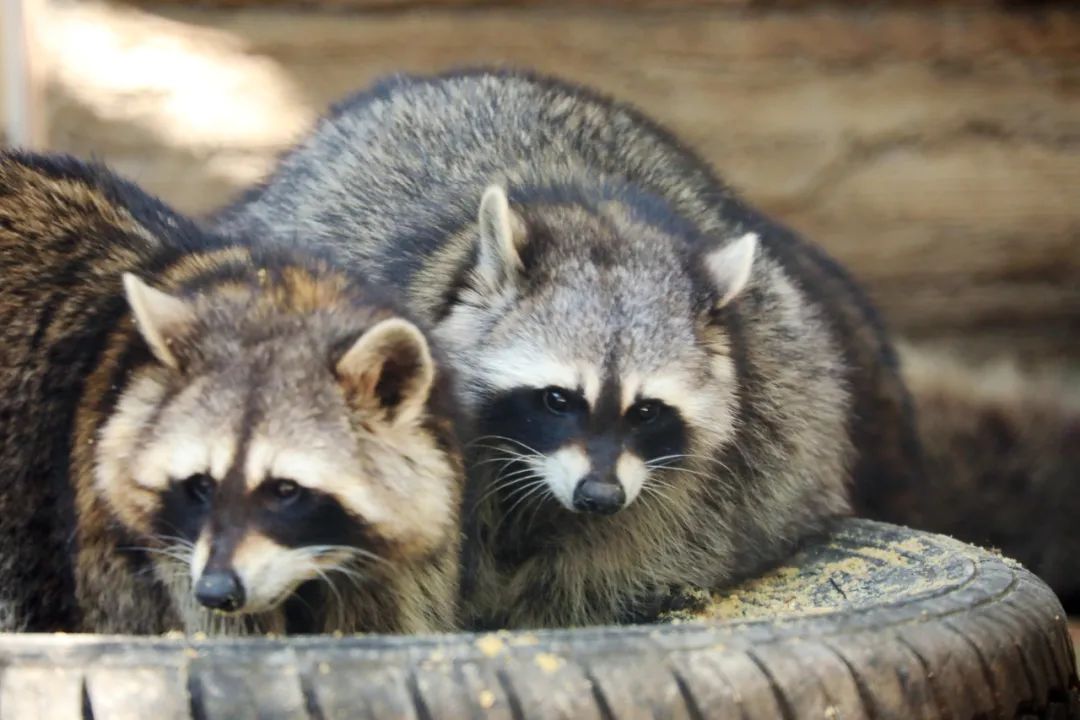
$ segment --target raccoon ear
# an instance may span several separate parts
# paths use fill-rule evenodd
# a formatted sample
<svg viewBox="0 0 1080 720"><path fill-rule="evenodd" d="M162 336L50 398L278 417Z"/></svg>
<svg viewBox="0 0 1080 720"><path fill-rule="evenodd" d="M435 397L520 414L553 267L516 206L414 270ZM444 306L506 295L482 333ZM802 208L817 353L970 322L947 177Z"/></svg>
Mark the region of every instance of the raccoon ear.
<svg viewBox="0 0 1080 720"><path fill-rule="evenodd" d="M725 306L741 293L749 281L758 245L758 236L755 232L746 234L707 254L704 259L705 267L718 292L719 298L715 305L716 309Z"/></svg>
<svg viewBox="0 0 1080 720"><path fill-rule="evenodd" d="M125 292L139 331L154 355L162 364L173 369L180 369L180 363L171 346L178 335L182 333L195 322L194 310L185 302L173 296L149 286L132 273L124 273L122 279Z"/></svg>
<svg viewBox="0 0 1080 720"><path fill-rule="evenodd" d="M373 403L386 410L393 421L408 421L419 416L430 394L435 374L434 362L426 338L414 324L400 318L391 318L377 323L357 339L336 364L336 374L353 402L364 404Z"/></svg>
<svg viewBox="0 0 1080 720"><path fill-rule="evenodd" d="M487 188L482 196L479 213L479 232L480 236L476 272L483 282L492 289L496 289L512 279L523 267L519 254L519 249L525 237L524 223L510 208L505 190L501 186L493 185Z"/></svg>

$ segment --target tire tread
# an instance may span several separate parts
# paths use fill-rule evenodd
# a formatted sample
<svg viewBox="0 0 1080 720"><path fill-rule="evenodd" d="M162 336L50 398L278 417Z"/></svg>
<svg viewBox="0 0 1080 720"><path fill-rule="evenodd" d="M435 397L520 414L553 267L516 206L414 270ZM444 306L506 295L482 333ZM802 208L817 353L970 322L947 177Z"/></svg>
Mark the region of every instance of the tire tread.
<svg viewBox="0 0 1080 720"><path fill-rule="evenodd" d="M870 522L852 521L834 536L832 545L866 561L881 557L880 549L904 539L917 539L923 552L905 551L904 568L936 581L912 599L889 599L842 611L781 618L528 633L498 633L488 640L469 634L408 638L394 637L186 640L65 636L0 635L0 720L26 717L104 719L153 716L156 720L215 720L247 717L316 720L363 718L513 720L537 718L594 718L601 720L644 718L866 718L1080 718L1080 689L1074 652L1061 605L1045 585L1014 563L945 538Z"/></svg>

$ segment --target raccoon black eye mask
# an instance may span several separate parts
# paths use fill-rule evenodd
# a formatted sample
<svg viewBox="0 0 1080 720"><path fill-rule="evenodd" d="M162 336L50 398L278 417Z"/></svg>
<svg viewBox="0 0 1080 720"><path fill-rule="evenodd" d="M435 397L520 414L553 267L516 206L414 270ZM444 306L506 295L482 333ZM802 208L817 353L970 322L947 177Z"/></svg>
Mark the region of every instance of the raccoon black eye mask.
<svg viewBox="0 0 1080 720"><path fill-rule="evenodd" d="M504 393L488 407L481 424L492 431L492 436L475 443L509 443L509 448L494 445L486 449L495 451L494 463L504 456L498 475L506 490L520 489L518 507L522 512L532 509L523 489L531 484L537 499L550 497L572 512L613 514L632 502L645 487L643 480L648 470L680 459L686 448L686 427L676 409L656 400L637 401L623 412L613 403L602 403L595 412L581 391L555 387L541 389L521 388Z"/></svg>
<svg viewBox="0 0 1080 720"><path fill-rule="evenodd" d="M610 623L638 617L676 586L718 587L759 570L849 510L849 488L911 488L918 455L907 399L891 347L872 308L854 282L824 253L739 200L701 159L636 110L579 86L523 72L477 70L430 77L395 77L340 103L281 163L269 181L214 220L221 229L280 238L313 237L354 268L401 289L412 310L431 323L461 381L461 405L471 423L465 603L476 626L528 627Z"/></svg>
<svg viewBox="0 0 1080 720"><path fill-rule="evenodd" d="M443 370L425 332L357 276L306 256L208 234L109 172L68 158L0 153L0 324L4 329L4 361L0 379L0 505L7 509L0 521L0 599L9 630L157 633L173 630L237 634L260 632L427 632L456 627L462 473Z"/></svg>

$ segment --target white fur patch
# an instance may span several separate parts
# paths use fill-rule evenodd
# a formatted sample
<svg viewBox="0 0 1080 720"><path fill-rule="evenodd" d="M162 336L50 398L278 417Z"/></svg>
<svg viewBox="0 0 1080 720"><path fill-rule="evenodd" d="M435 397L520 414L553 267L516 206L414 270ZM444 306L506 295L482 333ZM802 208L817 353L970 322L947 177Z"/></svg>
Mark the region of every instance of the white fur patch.
<svg viewBox="0 0 1080 720"><path fill-rule="evenodd" d="M252 491L268 478L289 479L304 487L327 493L335 497L349 509L371 523L381 523L388 519L382 505L374 499L369 484L356 477L342 474L341 464L326 460L315 454L289 448L280 448L264 438L257 437L252 439L245 463L245 478L248 489Z"/></svg>
<svg viewBox="0 0 1080 720"><path fill-rule="evenodd" d="M590 407L595 407L601 389L601 376L596 368L586 363L578 361L561 360L534 346L520 345L493 353L486 362L486 371L483 375L485 383L495 390L509 390L522 387L542 388L549 387L558 387L581 392Z"/></svg>
<svg viewBox="0 0 1080 720"><path fill-rule="evenodd" d="M210 543L208 537L208 531L204 530L200 535L194 547L191 558L190 565L190 571L193 587L201 575L208 560Z"/></svg>
<svg viewBox="0 0 1080 720"><path fill-rule="evenodd" d="M96 469L96 479L99 488L108 495L113 493L117 499L123 495L123 489L128 477L128 462L140 440L142 431L153 415L164 391L163 385L147 377L141 377L133 382L122 396L115 411L100 431L98 441L98 463ZM138 462L138 477L134 478L139 485L154 490L163 489L168 483L168 457L162 454L151 462Z"/></svg>
<svg viewBox="0 0 1080 720"><path fill-rule="evenodd" d="M758 235L754 233L747 233L717 250L712 251L705 259L705 264L721 297L717 304L718 308L724 306L736 297L745 287L749 281L758 246Z"/></svg>
<svg viewBox="0 0 1080 720"><path fill-rule="evenodd" d="M299 550L290 550L260 534L251 533L240 542L233 555L232 565L244 588L245 602L239 612L256 613L271 609L303 582L317 577L317 566L309 554Z"/></svg>
<svg viewBox="0 0 1080 720"><path fill-rule="evenodd" d="M180 365L170 349L170 342L177 330L193 322L195 318L192 309L184 301L151 287L131 273L124 273L122 278L128 302L132 310L138 328L154 355L164 364L175 369Z"/></svg>
<svg viewBox="0 0 1080 720"><path fill-rule="evenodd" d="M686 376L680 373L658 373L645 378L639 387L639 396L645 399L657 399L676 409L691 423L699 423L708 419L711 415L716 399L708 393L703 393L699 387L695 387Z"/></svg>
<svg viewBox="0 0 1080 720"><path fill-rule="evenodd" d="M580 380L580 385L583 391L584 396L590 407L595 407L600 393L601 381L600 375L596 368L587 365L579 364L578 373ZM567 387L573 388L576 386L568 386Z"/></svg>
<svg viewBox="0 0 1080 720"><path fill-rule="evenodd" d="M209 452L209 474L216 479L223 478L233 463L236 450L235 438L231 435L222 435L213 440Z"/></svg>
<svg viewBox="0 0 1080 720"><path fill-rule="evenodd" d="M573 510L573 496L578 483L587 475L591 467L590 462L584 450L577 446L569 446L560 449L550 455L531 459L532 464L542 475L556 499L567 509Z"/></svg>
<svg viewBox="0 0 1080 720"><path fill-rule="evenodd" d="M621 380L621 385L620 408L624 414L638 399L641 386L641 378L637 373L631 372Z"/></svg>
<svg viewBox="0 0 1080 720"><path fill-rule="evenodd" d="M157 442L147 451L143 453L134 467L134 479L140 486L154 490L164 490L172 479L183 479L196 474L205 473L209 470L209 452L207 446L197 438L182 437L172 441L162 440Z"/></svg>
<svg viewBox="0 0 1080 720"><path fill-rule="evenodd" d="M261 438L253 438L248 447L248 453L244 461L244 475L248 489L252 490L256 488L267 478L275 459L275 449L272 444ZM306 481L290 475L280 477L292 480L300 484L308 485Z"/></svg>
<svg viewBox="0 0 1080 720"><path fill-rule="evenodd" d="M475 271L492 290L496 289L503 283L510 280L523 267L518 251L518 245L524 238L524 226L509 206L505 190L497 185L492 185L485 190L482 198L478 217L480 237L478 257Z"/></svg>
<svg viewBox="0 0 1080 720"><path fill-rule="evenodd" d="M623 451L620 455L616 464L615 471L616 476L626 495L625 505L628 505L636 499L648 478L648 470L644 462L637 456L629 452Z"/></svg>
<svg viewBox="0 0 1080 720"><path fill-rule="evenodd" d="M736 382L735 366L733 361L730 356L724 355L714 355L711 359L710 366L713 376L720 382L732 385Z"/></svg>
<svg viewBox="0 0 1080 720"><path fill-rule="evenodd" d="M483 376L486 383L496 390L509 390L520 387L531 387L540 388L551 386L575 389L579 386L578 370L574 365L546 355L537 348L528 346L519 346L500 351L491 355L485 363L487 371Z"/></svg>

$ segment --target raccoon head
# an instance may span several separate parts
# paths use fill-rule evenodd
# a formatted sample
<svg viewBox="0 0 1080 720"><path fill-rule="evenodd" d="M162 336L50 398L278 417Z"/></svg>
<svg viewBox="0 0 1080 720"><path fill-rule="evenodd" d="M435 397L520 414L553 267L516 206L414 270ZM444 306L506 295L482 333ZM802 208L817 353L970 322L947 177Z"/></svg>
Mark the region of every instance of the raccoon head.
<svg viewBox="0 0 1080 720"><path fill-rule="evenodd" d="M548 199L511 208L503 189L489 187L481 201L475 262L467 284L437 332L459 360L469 410L478 418L479 447L493 450L496 456L478 461L495 470L494 487L515 507L549 496L570 511L611 514L631 504L643 491L664 494L698 476L717 473L712 453L732 437L737 405L736 378L727 332L718 318L748 285L757 248L757 236L749 234L703 249L630 202L582 203Z"/></svg>
<svg viewBox="0 0 1080 720"><path fill-rule="evenodd" d="M288 272L281 278L223 286L182 297L164 293L127 274L123 282L137 327L154 359L134 372L100 432L96 457L96 486L110 511L175 573L191 578L180 585L205 607L224 612L257 613L273 609L300 585L340 571L350 581L377 582L384 565L429 555L455 533L459 469L429 415L436 369L426 338L410 321L348 301L340 287L319 287L319 279Z"/></svg>

